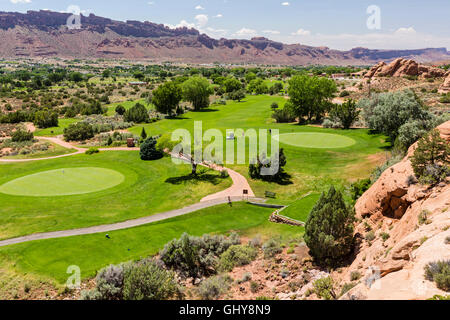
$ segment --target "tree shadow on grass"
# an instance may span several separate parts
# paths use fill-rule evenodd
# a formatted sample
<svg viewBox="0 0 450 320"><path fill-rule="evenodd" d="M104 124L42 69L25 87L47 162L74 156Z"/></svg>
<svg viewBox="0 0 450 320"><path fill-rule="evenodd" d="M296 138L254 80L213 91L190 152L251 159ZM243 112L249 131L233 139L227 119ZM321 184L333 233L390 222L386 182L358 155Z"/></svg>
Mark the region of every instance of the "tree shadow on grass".
<svg viewBox="0 0 450 320"><path fill-rule="evenodd" d="M192 183L197 184L201 182L205 182L210 183L213 185L217 185L220 184L223 179L220 176L206 172L198 172L196 175L192 174L190 174L178 177L172 177L165 180L166 183L169 183L175 185L179 185L188 183Z"/></svg>

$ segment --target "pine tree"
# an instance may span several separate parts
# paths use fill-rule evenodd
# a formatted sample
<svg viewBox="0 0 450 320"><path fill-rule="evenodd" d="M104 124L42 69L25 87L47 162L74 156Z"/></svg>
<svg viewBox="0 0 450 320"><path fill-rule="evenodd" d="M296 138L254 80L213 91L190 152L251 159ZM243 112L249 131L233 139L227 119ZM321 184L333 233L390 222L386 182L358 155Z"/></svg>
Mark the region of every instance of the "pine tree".
<svg viewBox="0 0 450 320"><path fill-rule="evenodd" d="M140 150L140 154L141 160L155 160L159 159L163 157L163 154L159 151L157 150L156 145L157 141L151 137L150 137L141 144Z"/></svg>
<svg viewBox="0 0 450 320"><path fill-rule="evenodd" d="M430 167L434 167L436 170L444 172L448 171L448 165L450 161L450 144L441 138L439 130L435 129L429 134L419 140L417 147L411 159L412 166L414 170L415 175L419 178L427 174L426 172Z"/></svg>
<svg viewBox="0 0 450 320"><path fill-rule="evenodd" d="M306 223L304 239L310 250L310 254L314 257L317 262L329 265L334 265L351 252L353 245L353 232L354 212L345 205L341 192L335 190L332 185L328 193L323 193L311 212Z"/></svg>
<svg viewBox="0 0 450 320"><path fill-rule="evenodd" d="M143 141L144 139L144 142L147 138L147 134L144 127L143 126L141 133L141 135L140 135Z"/></svg>

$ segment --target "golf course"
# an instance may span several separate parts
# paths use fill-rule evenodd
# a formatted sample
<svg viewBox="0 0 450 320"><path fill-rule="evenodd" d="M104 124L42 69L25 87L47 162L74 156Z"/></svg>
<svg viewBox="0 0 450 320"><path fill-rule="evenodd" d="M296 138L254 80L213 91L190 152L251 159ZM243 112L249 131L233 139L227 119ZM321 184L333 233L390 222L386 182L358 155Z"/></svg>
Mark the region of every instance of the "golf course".
<svg viewBox="0 0 450 320"><path fill-rule="evenodd" d="M147 162L140 160L138 151L103 151L94 155L80 154L55 159L0 164L0 240L9 239L39 233L91 227L146 217L198 203L204 197L229 188L232 184L230 177L221 176L220 172L202 167L197 178L192 180L189 164L175 165L169 157ZM213 105L206 110L189 112L181 116L152 123L136 125L128 130L138 135L144 127L148 135L168 134L181 127L193 133L194 121L202 121L204 130L213 128L221 131L225 138L227 129L279 129L280 146L286 154L288 180L282 183L250 179L247 165L226 164L226 167L234 170L246 178L256 197L263 198L266 191L274 192L277 198L266 201L289 206L282 213L293 219L305 221L319 195L331 184L345 188L350 182L366 175L373 169L387 144L384 136L369 133L367 129L339 130L285 123L275 123L271 116L270 104L275 101L282 107L286 101L282 96L247 96L242 102L229 102L225 105ZM108 264L136 259L157 253L165 243L185 232L194 235L209 233L225 234L233 230L244 236L301 236L304 228L270 223L268 219L273 210L239 202L231 206L224 204L138 227L108 232L109 239L102 233L34 241L0 247L0 255L3 267L14 265L10 272L25 273L62 284L67 278L66 270L69 265L80 265L83 279L94 276L96 271ZM38 134L53 136L65 128L55 128ZM71 120L60 123L63 127L71 124Z"/></svg>

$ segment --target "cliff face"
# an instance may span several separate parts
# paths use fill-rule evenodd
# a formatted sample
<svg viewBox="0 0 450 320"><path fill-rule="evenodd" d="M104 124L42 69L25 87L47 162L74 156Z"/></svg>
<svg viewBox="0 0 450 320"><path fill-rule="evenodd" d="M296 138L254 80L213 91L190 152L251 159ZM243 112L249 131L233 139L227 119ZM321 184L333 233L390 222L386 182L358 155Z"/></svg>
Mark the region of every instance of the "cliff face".
<svg viewBox="0 0 450 320"><path fill-rule="evenodd" d="M70 14L45 11L30 11L25 14L0 12L0 38L5 41L0 42L0 57L34 57L51 56L85 58L108 58L151 59L157 61L178 61L198 63L224 62L229 63L252 63L284 65L309 64L361 65L376 63L381 60L390 61L398 57L414 59L421 62L449 59L450 55L445 48L409 50L371 50L364 48L357 48L347 51L334 50L324 47L314 47L297 44L288 45L261 37L245 40L213 39L194 29L181 28L171 29L163 25L147 22L131 21L121 22L93 15L81 16L81 30L69 30L65 25Z"/></svg>
<svg viewBox="0 0 450 320"><path fill-rule="evenodd" d="M355 208L357 217L363 221L355 228L360 240L353 263L341 274L334 275L343 282L349 282L351 272L356 271L360 272L364 277L362 282L347 293L342 299L427 299L436 294L443 295L449 294L438 289L433 282L424 279L424 266L430 262L450 259L450 245L446 239L450 234L450 178L445 182L433 187L423 186L416 184L409 185L407 181L408 177L413 174L410 159L416 147L414 144L403 161L386 170L379 179L358 201ZM443 138L450 142L450 121L438 127ZM379 274L381 278L370 285L364 282L375 274ZM425 211L427 218L426 223L420 224L418 216ZM370 242L365 239L369 232L374 232L376 239ZM384 232L390 236L385 242L380 235Z"/></svg>

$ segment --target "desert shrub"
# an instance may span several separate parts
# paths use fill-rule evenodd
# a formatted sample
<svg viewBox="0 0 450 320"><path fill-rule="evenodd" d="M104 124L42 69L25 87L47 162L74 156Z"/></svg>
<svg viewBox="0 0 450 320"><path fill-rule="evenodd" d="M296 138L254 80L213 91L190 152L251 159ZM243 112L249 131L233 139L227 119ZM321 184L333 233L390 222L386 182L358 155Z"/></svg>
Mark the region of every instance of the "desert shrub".
<svg viewBox="0 0 450 320"><path fill-rule="evenodd" d="M234 267L246 265L250 263L255 259L257 255L257 251L253 247L240 245L233 245L226 250L220 257L220 270L229 272L233 270Z"/></svg>
<svg viewBox="0 0 450 320"><path fill-rule="evenodd" d="M343 90L339 95L341 97L346 97L350 95L350 94L347 90Z"/></svg>
<svg viewBox="0 0 450 320"><path fill-rule="evenodd" d="M356 283L347 283L343 285L340 293L340 296L342 296L349 291L358 284Z"/></svg>
<svg viewBox="0 0 450 320"><path fill-rule="evenodd" d="M96 278L96 285L95 289L88 291L83 292L81 299L84 300L122 300L123 296L122 289L123 289L124 267L123 265L111 265L99 271Z"/></svg>
<svg viewBox="0 0 450 320"><path fill-rule="evenodd" d="M322 126L325 128L330 128L334 129L341 128L342 126L342 125L338 120L326 119L322 122Z"/></svg>
<svg viewBox="0 0 450 320"><path fill-rule="evenodd" d="M439 289L446 291L450 291L450 259L445 261L440 261L428 263L424 268L425 272L425 278L430 281L434 281Z"/></svg>
<svg viewBox="0 0 450 320"><path fill-rule="evenodd" d="M149 161L150 160L155 160L159 159L163 157L163 153L156 148L157 141L154 138L150 137L141 144L140 149L140 156L141 160Z"/></svg>
<svg viewBox="0 0 450 320"><path fill-rule="evenodd" d="M219 257L232 246L240 244L240 239L236 234L232 234L229 238L219 235L205 235L201 237L194 237L184 233L179 239L175 239L165 245L164 249L160 253L160 257L167 267L175 270L185 277L192 277L194 283L196 278L204 276L208 276L216 273L219 265Z"/></svg>
<svg viewBox="0 0 450 320"><path fill-rule="evenodd" d="M294 122L296 118L295 113L294 113L292 104L288 101L283 108L284 109L277 109L273 112L272 117L278 123L289 123Z"/></svg>
<svg viewBox="0 0 450 320"><path fill-rule="evenodd" d="M350 275L350 280L352 281L356 281L360 279L362 275L361 274L359 271L352 271Z"/></svg>
<svg viewBox="0 0 450 320"><path fill-rule="evenodd" d="M326 277L328 278L322 278L317 280L313 283L314 289L314 291L319 298L327 300L333 300L337 298L336 294L334 290L334 285L333 281L331 277Z"/></svg>
<svg viewBox="0 0 450 320"><path fill-rule="evenodd" d="M19 129L12 133L11 140L13 142L18 142L33 141L34 137L33 133Z"/></svg>
<svg viewBox="0 0 450 320"><path fill-rule="evenodd" d="M255 281L251 281L250 284L250 291L253 293L255 293L259 291L260 287L259 283ZM264 299L259 299L262 300Z"/></svg>
<svg viewBox="0 0 450 320"><path fill-rule="evenodd" d="M121 106L123 105L119 105L115 108L115 112L120 115L124 115L126 111L125 107Z"/></svg>
<svg viewBox="0 0 450 320"><path fill-rule="evenodd" d="M137 104L128 110L124 113L124 119L126 122L143 123L147 123L151 120L150 119L148 112L144 105L137 103Z"/></svg>
<svg viewBox="0 0 450 320"><path fill-rule="evenodd" d="M319 262L329 264L333 264L337 262L342 258L349 254L353 246L353 233L354 211L347 207L344 201L342 194L332 186L328 193L323 193L311 212L307 220L305 227L305 234L304 239L309 249L312 256Z"/></svg>
<svg viewBox="0 0 450 320"><path fill-rule="evenodd" d="M450 245L450 236L447 236L444 242L444 243L448 245L449 243Z"/></svg>
<svg viewBox="0 0 450 320"><path fill-rule="evenodd" d="M370 129L371 129L389 136L393 142L397 137L401 126L410 121L417 120L429 120L433 118L432 114L425 109L421 101L412 90L407 89L403 91L376 94L369 98L360 100L358 103L358 107L363 109L363 116Z"/></svg>
<svg viewBox="0 0 450 320"><path fill-rule="evenodd" d="M380 177L384 172L387 169L400 162L404 157L402 154L394 154L383 164L379 166L373 171L371 175L371 179L372 183L375 183Z"/></svg>
<svg viewBox="0 0 450 320"><path fill-rule="evenodd" d="M418 221L419 225L422 225L428 222L428 217L430 213L428 210L423 210L419 213L418 217Z"/></svg>
<svg viewBox="0 0 450 320"><path fill-rule="evenodd" d="M162 268L155 260L144 260L139 262L128 265L124 270L123 291L123 298L126 300L166 300L175 297L181 297L180 289L175 279L175 274Z"/></svg>
<svg viewBox="0 0 450 320"><path fill-rule="evenodd" d="M261 237L259 236L257 236L253 238L248 242L248 245L252 247L257 248L261 247Z"/></svg>
<svg viewBox="0 0 450 320"><path fill-rule="evenodd" d="M374 231L370 231L366 234L365 239L370 242L374 240L376 237Z"/></svg>
<svg viewBox="0 0 450 320"><path fill-rule="evenodd" d="M91 147L84 153L87 155L91 155L101 152L97 149L99 148Z"/></svg>
<svg viewBox="0 0 450 320"><path fill-rule="evenodd" d="M213 300L218 299L230 289L230 286L233 280L228 276L220 275L218 276L214 276L210 278L205 280L201 283L197 289L197 293L201 299L206 300Z"/></svg>
<svg viewBox="0 0 450 320"><path fill-rule="evenodd" d="M353 200L355 201L357 200L370 188L371 184L372 184L370 179L361 179L351 185L350 190L351 195Z"/></svg>
<svg viewBox="0 0 450 320"><path fill-rule="evenodd" d="M263 244L262 249L264 254L264 258L267 259L275 257L278 254L282 252L282 249L280 243L277 239L272 238Z"/></svg>
<svg viewBox="0 0 450 320"><path fill-rule="evenodd" d="M249 272L245 272L247 273L244 273L243 277L238 282L239 284L247 282L251 280L252 278L252 274Z"/></svg>
<svg viewBox="0 0 450 320"><path fill-rule="evenodd" d="M390 237L391 236L387 233L386 232L382 232L380 235L383 241L387 241Z"/></svg>
<svg viewBox="0 0 450 320"><path fill-rule="evenodd" d="M57 127L58 125L58 115L56 112L52 112L47 110L43 110L35 113L34 119L33 122L37 127L42 128Z"/></svg>
<svg viewBox="0 0 450 320"><path fill-rule="evenodd" d="M271 105L271 109L274 110L275 110L279 108L279 106L277 102L273 102Z"/></svg>
<svg viewBox="0 0 450 320"><path fill-rule="evenodd" d="M80 141L89 139L93 137L94 137L94 133L93 129L91 125L83 122L79 122L77 123L71 124L66 128L64 130L64 137L66 141Z"/></svg>

